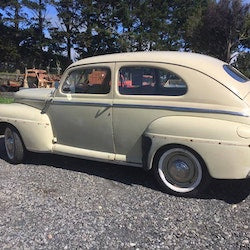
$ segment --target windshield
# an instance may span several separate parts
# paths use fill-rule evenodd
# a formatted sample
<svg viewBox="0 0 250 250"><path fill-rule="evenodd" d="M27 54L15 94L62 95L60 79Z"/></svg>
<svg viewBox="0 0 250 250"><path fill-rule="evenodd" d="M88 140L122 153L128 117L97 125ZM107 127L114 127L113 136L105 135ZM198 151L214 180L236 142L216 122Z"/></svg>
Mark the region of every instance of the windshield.
<svg viewBox="0 0 250 250"><path fill-rule="evenodd" d="M235 80L239 82L245 83L245 82L249 81L249 79L236 69L230 65L224 65L223 67L226 72Z"/></svg>

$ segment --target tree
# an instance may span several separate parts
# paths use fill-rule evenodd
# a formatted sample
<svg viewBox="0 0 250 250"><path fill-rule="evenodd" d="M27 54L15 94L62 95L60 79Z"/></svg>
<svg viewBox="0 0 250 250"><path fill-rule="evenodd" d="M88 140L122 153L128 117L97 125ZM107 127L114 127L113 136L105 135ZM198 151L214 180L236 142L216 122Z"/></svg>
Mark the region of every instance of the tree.
<svg viewBox="0 0 250 250"><path fill-rule="evenodd" d="M249 10L246 16L244 24L242 30L243 31L239 39L240 41L240 45L241 45L240 49L243 50L245 49L243 48L250 48L250 15Z"/></svg>
<svg viewBox="0 0 250 250"><path fill-rule="evenodd" d="M1 0L0 3L0 9L4 9L7 5L8 7L9 0Z"/></svg>
<svg viewBox="0 0 250 250"><path fill-rule="evenodd" d="M2 0L0 6L4 11L4 15L1 17L0 24L1 35L0 40L0 50L1 58L0 60L1 66L4 70L8 70L8 69L12 70L15 68L19 68L20 63L21 59L20 50L20 45L24 37L23 29L21 24L26 23L26 17L23 11L22 0L12 0L10 1Z"/></svg>
<svg viewBox="0 0 250 250"><path fill-rule="evenodd" d="M210 1L208 6L203 12L200 16L200 20L192 28L187 39L192 50L197 51L217 57L222 60L230 62L231 56L234 52L238 51L240 46L243 48L247 44L245 40L249 40L249 26L246 26L246 23L249 17L249 4L243 4L241 0L223 0L217 1Z"/></svg>
<svg viewBox="0 0 250 250"><path fill-rule="evenodd" d="M81 18L80 13L80 2L75 0L53 0L53 3L58 13L57 15L59 19L60 23L55 27L51 29L51 35L54 42L54 46L51 48L57 52L62 52L66 51L67 55L68 62L69 64L72 60L72 49L73 49L77 34L79 33L80 22Z"/></svg>
<svg viewBox="0 0 250 250"><path fill-rule="evenodd" d="M250 79L250 52L244 52L246 53L241 53L239 54L236 62L234 66L237 68L245 75Z"/></svg>
<svg viewBox="0 0 250 250"><path fill-rule="evenodd" d="M98 55L108 53L112 53L120 51L117 42L117 38L118 34L117 30L118 28L118 24L115 9L116 8L114 2L110 0L98 1L91 1L87 0L82 2L80 15L82 20L79 34L77 36L77 50L80 57L86 57L94 55Z"/></svg>
<svg viewBox="0 0 250 250"><path fill-rule="evenodd" d="M147 0L142 1L137 1L134 7L133 12L134 17L133 18L133 35L135 42L134 47L135 45L136 50L156 50L177 49L173 43L170 30L170 26L168 22L170 18L170 6L168 1L160 0L153 1Z"/></svg>
<svg viewBox="0 0 250 250"><path fill-rule="evenodd" d="M30 32L35 39L36 41L36 49L41 51L42 53L42 49L48 45L48 38L47 40L44 34L45 29L47 29L50 23L47 19L46 15L47 11L47 5L49 1L50 0L23 0L24 5L32 11L32 15L29 20L30 24Z"/></svg>
<svg viewBox="0 0 250 250"><path fill-rule="evenodd" d="M1 70L2 70L6 71L15 69L17 65L20 60L20 56L19 51L17 44L17 33L15 28L6 26L2 23L0 23L1 36L0 37L0 53L1 57L0 60L0 64Z"/></svg>
<svg viewBox="0 0 250 250"><path fill-rule="evenodd" d="M186 47L186 40L187 26L190 22L189 18L196 12L197 12L206 5L207 0L198 0L190 1L174 0L170 1L158 0L153 1L147 0L141 0L129 1L121 0L116 6L117 15L121 29L119 36L119 44L122 51L149 50L177 50Z"/></svg>
<svg viewBox="0 0 250 250"><path fill-rule="evenodd" d="M3 22L8 25L13 27L17 30L19 30L20 26L23 22L26 22L27 17L23 11L23 9L22 0L11 0L9 1L3 0L0 7L2 7L5 11L5 17L3 17Z"/></svg>
<svg viewBox="0 0 250 250"><path fill-rule="evenodd" d="M189 1L175 0L171 2L171 6L170 8L171 12L170 16L169 21L171 28L171 33L173 41L178 44L180 48L189 51L194 49L191 44L189 40L196 39L193 34L196 30L197 26L200 24L202 19L204 15L204 9L206 11L209 0L199 0Z"/></svg>

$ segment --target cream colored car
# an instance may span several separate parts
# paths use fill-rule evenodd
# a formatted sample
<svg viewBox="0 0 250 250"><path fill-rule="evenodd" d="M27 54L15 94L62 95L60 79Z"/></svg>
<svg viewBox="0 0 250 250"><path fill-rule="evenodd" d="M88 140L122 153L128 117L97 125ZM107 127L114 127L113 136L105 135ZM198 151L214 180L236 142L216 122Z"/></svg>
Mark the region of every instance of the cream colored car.
<svg viewBox="0 0 250 250"><path fill-rule="evenodd" d="M210 177L222 179L242 179L250 176L250 80L226 63L208 56L182 52L137 52L100 56L84 59L70 65L65 72L57 89L31 89L18 91L15 96L15 103L0 106L0 130L5 137L5 146L9 161L15 164L22 162L26 150L36 152L46 152L141 167L147 170L152 169L160 185L166 190L174 194L186 196L192 196L203 190Z"/></svg>

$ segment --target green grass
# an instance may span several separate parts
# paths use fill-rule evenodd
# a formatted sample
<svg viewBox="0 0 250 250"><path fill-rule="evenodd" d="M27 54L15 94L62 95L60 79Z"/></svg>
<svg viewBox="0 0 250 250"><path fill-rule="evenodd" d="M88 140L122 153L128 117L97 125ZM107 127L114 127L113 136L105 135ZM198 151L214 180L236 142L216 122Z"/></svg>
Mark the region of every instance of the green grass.
<svg viewBox="0 0 250 250"><path fill-rule="evenodd" d="M9 104L13 102L15 100L13 98L9 98L0 96L0 104Z"/></svg>

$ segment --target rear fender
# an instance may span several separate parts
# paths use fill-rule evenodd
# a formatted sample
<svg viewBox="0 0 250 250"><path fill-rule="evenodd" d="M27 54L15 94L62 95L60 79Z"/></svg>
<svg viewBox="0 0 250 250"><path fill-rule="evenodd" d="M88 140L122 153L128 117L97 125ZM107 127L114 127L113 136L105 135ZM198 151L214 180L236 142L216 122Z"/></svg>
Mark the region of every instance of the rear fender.
<svg viewBox="0 0 250 250"><path fill-rule="evenodd" d="M157 152L164 147L174 145L182 145L195 151L199 155L201 156L206 165L211 176L217 178L244 178L240 176L246 175L250 159L249 155L250 151L249 147L250 145L250 126L240 123L223 120L209 118L180 116L173 116L171 117L163 117L156 120L150 124L144 134L144 136L150 138L152 143L149 151L147 160L144 159L144 168L148 169L148 170L152 168L154 158ZM248 138L239 135L239 131L245 131L241 135L249 134ZM241 168L237 166L243 166Z"/></svg>

